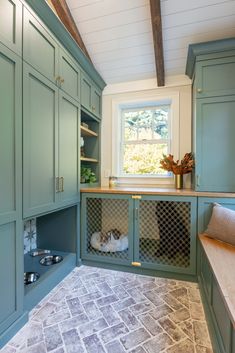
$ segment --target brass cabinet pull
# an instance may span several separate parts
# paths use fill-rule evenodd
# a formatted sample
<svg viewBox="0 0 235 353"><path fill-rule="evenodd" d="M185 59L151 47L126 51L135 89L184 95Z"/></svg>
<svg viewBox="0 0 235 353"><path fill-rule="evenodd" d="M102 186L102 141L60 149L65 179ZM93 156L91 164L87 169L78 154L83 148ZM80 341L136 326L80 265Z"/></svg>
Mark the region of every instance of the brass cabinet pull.
<svg viewBox="0 0 235 353"><path fill-rule="evenodd" d="M141 265L141 263L139 262L132 262L131 265L136 267L140 267Z"/></svg>
<svg viewBox="0 0 235 353"><path fill-rule="evenodd" d="M141 199L141 195L132 195L132 199Z"/></svg>
<svg viewBox="0 0 235 353"><path fill-rule="evenodd" d="M92 107L92 111L95 111L95 107L93 105Z"/></svg>

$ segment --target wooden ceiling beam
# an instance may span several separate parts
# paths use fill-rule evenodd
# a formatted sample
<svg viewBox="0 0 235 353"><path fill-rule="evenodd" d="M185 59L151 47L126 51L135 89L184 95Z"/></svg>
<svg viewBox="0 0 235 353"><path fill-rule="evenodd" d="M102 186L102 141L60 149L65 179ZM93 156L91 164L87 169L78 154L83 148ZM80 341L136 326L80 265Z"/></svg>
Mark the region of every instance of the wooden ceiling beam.
<svg viewBox="0 0 235 353"><path fill-rule="evenodd" d="M155 60L157 79L158 86L164 86L165 84L165 79L164 60L163 49L162 30L161 11L160 0L150 0L150 6L151 16L152 28L154 45L155 59Z"/></svg>
<svg viewBox="0 0 235 353"><path fill-rule="evenodd" d="M64 25L70 33L81 49L90 61L91 61L91 59L83 41L77 27L75 22L72 16L69 8L66 2L66 0L50 0L47 2L51 3L55 10L58 16Z"/></svg>

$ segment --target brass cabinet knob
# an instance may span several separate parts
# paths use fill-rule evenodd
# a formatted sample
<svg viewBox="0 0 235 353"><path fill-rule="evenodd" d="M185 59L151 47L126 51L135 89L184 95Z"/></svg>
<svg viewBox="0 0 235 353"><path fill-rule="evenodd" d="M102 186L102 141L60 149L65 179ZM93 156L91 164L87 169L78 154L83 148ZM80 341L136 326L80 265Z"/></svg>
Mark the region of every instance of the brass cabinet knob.
<svg viewBox="0 0 235 353"><path fill-rule="evenodd" d="M60 80L61 83L64 83L65 80L62 78Z"/></svg>
<svg viewBox="0 0 235 353"><path fill-rule="evenodd" d="M197 93L202 93L202 89L201 88L197 88Z"/></svg>

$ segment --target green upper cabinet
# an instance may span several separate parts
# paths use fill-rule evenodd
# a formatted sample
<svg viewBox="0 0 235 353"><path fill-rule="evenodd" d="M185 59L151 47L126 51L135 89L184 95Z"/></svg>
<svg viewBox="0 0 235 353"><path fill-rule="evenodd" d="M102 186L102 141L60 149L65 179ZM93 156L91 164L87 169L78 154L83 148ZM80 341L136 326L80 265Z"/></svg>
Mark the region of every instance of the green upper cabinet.
<svg viewBox="0 0 235 353"><path fill-rule="evenodd" d="M59 70L58 65L58 44L49 33L48 33L43 25L24 7L23 35L24 33L23 50L23 59L51 81L56 83L58 79L58 74Z"/></svg>
<svg viewBox="0 0 235 353"><path fill-rule="evenodd" d="M235 94L235 50L232 56L215 59L199 61L196 64L195 84L196 92L196 98L208 97Z"/></svg>
<svg viewBox="0 0 235 353"><path fill-rule="evenodd" d="M11 217L15 217L16 211L19 206L19 202L17 193L21 185L21 166L20 162L21 156L20 152L21 136L21 111L22 107L21 98L21 61L18 56L14 54L9 50L0 44L0 89L1 93L0 98L0 161L1 168L0 189L0 223L1 221L1 217L6 217L6 221Z"/></svg>
<svg viewBox="0 0 235 353"><path fill-rule="evenodd" d="M1 16L0 27L0 42L1 42L17 54L21 55L22 49L22 3L18 0L0 0L0 13L5 15Z"/></svg>
<svg viewBox="0 0 235 353"><path fill-rule="evenodd" d="M196 190L201 191L235 192L235 164L233 160L233 152L235 149L235 141L234 137L235 125L235 117L234 113L235 109L235 95L233 96L227 96L199 99L196 102L196 125L195 129L196 139L196 148L195 152L196 164L195 170Z"/></svg>
<svg viewBox="0 0 235 353"><path fill-rule="evenodd" d="M88 77L86 74L82 73L81 82L81 103L83 107L100 119L101 119L101 92L93 83Z"/></svg>
<svg viewBox="0 0 235 353"><path fill-rule="evenodd" d="M78 145L80 130L79 132L80 112L80 108L77 102L67 95L61 92L60 91L59 102L59 137L58 141L59 145L59 170L58 174L60 178L61 188L62 192L58 193L60 199L59 202L64 204L73 202L71 201L77 202L80 194L79 187L79 174L79 145Z"/></svg>
<svg viewBox="0 0 235 353"><path fill-rule="evenodd" d="M40 73L72 97L78 101L80 101L80 67L72 58L59 44L43 25L39 19L35 18L28 10L24 8L24 35L23 56L25 61L36 69Z"/></svg>
<svg viewBox="0 0 235 353"><path fill-rule="evenodd" d="M229 192L235 192L235 182L234 178L235 168L235 164L233 160L233 152L235 149L235 141L234 137L235 125L235 38L205 43L194 44L189 46L188 59L186 72L193 81L193 150L196 160L193 180L196 191Z"/></svg>
<svg viewBox="0 0 235 353"><path fill-rule="evenodd" d="M78 103L58 89L58 87L52 83L28 65L24 63L24 127L23 131L24 135L23 148L23 167L24 217L28 217L44 213L79 201L78 178L79 174L78 161L78 145L79 139L78 128L78 124L80 117L80 111Z"/></svg>
<svg viewBox="0 0 235 353"><path fill-rule="evenodd" d="M21 219L22 185L22 164L21 166L22 156L21 150L22 142L22 136L21 132L22 128L22 62L18 55L17 55L0 43L0 89L1 93L0 98L0 163L1 167L0 186L0 279L2 284L1 288L0 313L0 347L5 339L3 333L7 328L10 331L13 324L23 314L23 229Z"/></svg>
<svg viewBox="0 0 235 353"><path fill-rule="evenodd" d="M24 217L29 217L43 212L53 210L55 202L55 182L58 158L57 157L58 152L57 145L57 136L55 132L58 128L58 88L35 70L26 64L24 64L23 93L23 134L24 136L23 145L23 205Z"/></svg>

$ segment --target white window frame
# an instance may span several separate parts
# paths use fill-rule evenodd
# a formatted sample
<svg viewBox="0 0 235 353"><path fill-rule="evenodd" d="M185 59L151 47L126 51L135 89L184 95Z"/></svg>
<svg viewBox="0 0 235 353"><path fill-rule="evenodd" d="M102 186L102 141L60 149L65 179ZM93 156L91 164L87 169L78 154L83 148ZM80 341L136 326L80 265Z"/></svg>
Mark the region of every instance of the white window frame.
<svg viewBox="0 0 235 353"><path fill-rule="evenodd" d="M145 98L141 97L138 98L125 100L121 98L112 100L112 175L117 176L120 184L145 185L155 185L162 184L166 185L173 184L173 177L171 173L163 175L122 175L120 171L121 155L123 149L121 145L122 111L124 109L142 107L167 105L171 105L171 111L169 124L170 128L170 149L169 153L173 154L177 160L179 157L179 133L180 129L179 108L179 93L174 93L166 95L149 95Z"/></svg>

